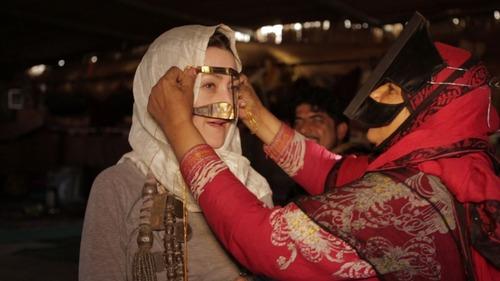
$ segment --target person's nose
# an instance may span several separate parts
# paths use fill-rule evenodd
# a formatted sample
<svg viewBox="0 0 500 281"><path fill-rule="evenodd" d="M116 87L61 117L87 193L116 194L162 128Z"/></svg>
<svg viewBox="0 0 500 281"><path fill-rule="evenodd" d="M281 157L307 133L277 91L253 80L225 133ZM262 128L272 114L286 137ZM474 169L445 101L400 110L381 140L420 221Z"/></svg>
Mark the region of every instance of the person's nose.
<svg viewBox="0 0 500 281"><path fill-rule="evenodd" d="M297 126L297 130L302 134L308 134L310 130L310 127L307 120L303 120L303 123Z"/></svg>
<svg viewBox="0 0 500 281"><path fill-rule="evenodd" d="M237 94L235 93L233 93L233 89L231 87L227 87L223 86L225 87L220 87L217 93L217 100L218 102L222 101L230 103L234 102L233 101L233 94Z"/></svg>
<svg viewBox="0 0 500 281"><path fill-rule="evenodd" d="M389 84L387 83L381 86L380 86L374 90L370 93L370 98L371 98L377 102L380 102L383 97L389 89Z"/></svg>

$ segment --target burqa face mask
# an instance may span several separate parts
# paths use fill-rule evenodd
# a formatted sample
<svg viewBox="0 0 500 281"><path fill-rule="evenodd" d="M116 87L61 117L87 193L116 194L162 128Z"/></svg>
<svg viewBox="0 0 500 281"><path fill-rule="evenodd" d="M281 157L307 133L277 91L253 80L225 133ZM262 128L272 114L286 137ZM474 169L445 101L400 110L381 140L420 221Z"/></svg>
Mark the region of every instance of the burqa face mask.
<svg viewBox="0 0 500 281"><path fill-rule="evenodd" d="M428 27L429 23L421 14L415 13L397 40L390 48L378 64L373 72L367 81L357 93L344 112L347 117L358 122L366 128L381 127L389 124L401 110L405 104L383 104L375 101L369 97L374 90L385 83L390 82L401 88L404 100L407 100L404 95L407 93L417 92L431 79L432 75L444 67L445 65L434 44L430 38Z"/></svg>
<svg viewBox="0 0 500 281"><path fill-rule="evenodd" d="M205 105L193 108L193 113L194 115L231 121L235 120L237 115L236 108L236 97L239 87L239 73L235 70L231 68L222 67L200 66L195 68L199 74L210 75L226 75L230 77L230 84L229 89L231 92L232 99L232 103L224 102L218 102Z"/></svg>

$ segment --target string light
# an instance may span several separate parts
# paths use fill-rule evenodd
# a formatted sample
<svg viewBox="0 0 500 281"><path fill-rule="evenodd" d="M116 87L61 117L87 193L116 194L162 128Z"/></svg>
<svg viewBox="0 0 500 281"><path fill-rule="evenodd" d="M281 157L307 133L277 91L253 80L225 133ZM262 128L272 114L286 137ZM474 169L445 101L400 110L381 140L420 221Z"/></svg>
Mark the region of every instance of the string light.
<svg viewBox="0 0 500 281"><path fill-rule="evenodd" d="M344 20L344 26L346 29L350 29L351 27L351 21L349 19L345 19L347 20Z"/></svg>
<svg viewBox="0 0 500 281"><path fill-rule="evenodd" d="M329 20L325 20L324 22L323 20L323 27L322 27L325 31L330 29L330 22Z"/></svg>
<svg viewBox="0 0 500 281"><path fill-rule="evenodd" d="M283 25L278 24L280 25L267 26L263 26L257 30L256 35L257 40L261 42L265 42L268 40L267 37L270 33L274 35L275 42L276 44L280 44L282 40Z"/></svg>
<svg viewBox="0 0 500 281"><path fill-rule="evenodd" d="M61 59L58 61L58 66L61 67L63 67L65 64L65 60Z"/></svg>
<svg viewBox="0 0 500 281"><path fill-rule="evenodd" d="M235 31L235 40L239 42L250 42L251 37L250 34L245 33L237 31Z"/></svg>

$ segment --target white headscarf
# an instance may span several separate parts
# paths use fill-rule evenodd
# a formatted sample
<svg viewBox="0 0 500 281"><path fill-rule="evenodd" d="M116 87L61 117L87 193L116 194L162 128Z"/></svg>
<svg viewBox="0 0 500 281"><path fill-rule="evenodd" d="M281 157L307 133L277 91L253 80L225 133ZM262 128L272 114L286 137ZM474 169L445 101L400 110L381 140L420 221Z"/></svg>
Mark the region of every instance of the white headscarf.
<svg viewBox="0 0 500 281"><path fill-rule="evenodd" d="M229 39L232 52L235 57L238 71L241 72L241 63L235 47L234 31L224 25L211 26L190 25L174 28L162 34L149 46L136 71L133 86L134 102L131 131L128 139L133 151L123 155L119 162L129 158L145 174L150 170L160 183L182 200L186 195L184 184L175 155L161 130L147 111L147 105L151 89L170 67L176 66L183 70L186 66L199 66L203 65L209 38L217 31L221 32ZM269 207L273 206L271 196L272 192L266 180L251 167L249 160L242 156L239 132L235 121L230 126L223 146L215 151L239 180L259 199ZM188 210L197 212L201 211L189 192L187 192L187 204ZM196 79L194 90L194 100L198 97L200 79Z"/></svg>

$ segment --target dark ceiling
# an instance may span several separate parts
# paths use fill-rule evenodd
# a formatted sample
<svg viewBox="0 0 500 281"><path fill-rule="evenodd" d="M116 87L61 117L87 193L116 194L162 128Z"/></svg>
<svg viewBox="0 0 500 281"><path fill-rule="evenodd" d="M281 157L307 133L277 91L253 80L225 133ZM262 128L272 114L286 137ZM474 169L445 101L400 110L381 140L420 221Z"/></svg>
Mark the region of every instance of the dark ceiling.
<svg viewBox="0 0 500 281"><path fill-rule="evenodd" d="M432 21L448 20L452 17L488 14L500 8L500 0L417 0L411 1L375 0L315 0L303 1L269 0L265 1L221 0L200 1L188 0L178 1L156 0L88 0L84 1L52 0L7 0L2 2L0 13L0 62L4 67L17 68L43 62L54 61L62 57L77 57L89 52L96 52L126 50L136 46L147 44L164 31L174 26L197 23L202 24L216 24L222 22L237 28L253 30L263 25L321 20L329 20L335 23L348 18L355 22L366 22L373 26L406 21L416 9Z"/></svg>

